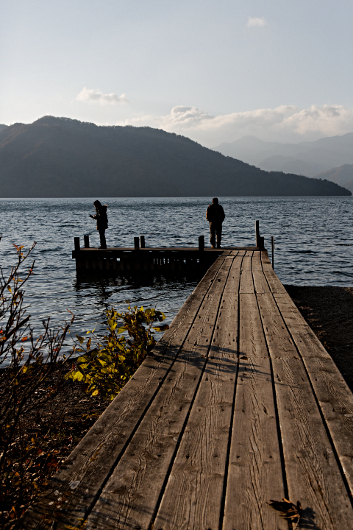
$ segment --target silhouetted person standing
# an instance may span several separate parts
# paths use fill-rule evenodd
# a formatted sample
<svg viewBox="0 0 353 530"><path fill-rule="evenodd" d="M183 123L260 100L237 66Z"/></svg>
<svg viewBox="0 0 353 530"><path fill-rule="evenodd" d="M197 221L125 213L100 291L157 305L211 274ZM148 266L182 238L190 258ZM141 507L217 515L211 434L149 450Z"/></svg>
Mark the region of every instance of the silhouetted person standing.
<svg viewBox="0 0 353 530"><path fill-rule="evenodd" d="M210 224L210 241L212 248L215 248L216 240L217 237L217 248L220 248L221 244L222 227L222 223L225 219L225 215L223 207L218 203L218 198L213 198L212 204L208 206L206 214L206 218Z"/></svg>
<svg viewBox="0 0 353 530"><path fill-rule="evenodd" d="M94 204L96 211L96 215L90 215L91 218L96 219L97 223L97 230L99 231L100 241L100 248L105 249L107 248L106 243L105 235L105 231L108 227L107 212L107 205L102 205L99 200L95 200L93 204Z"/></svg>

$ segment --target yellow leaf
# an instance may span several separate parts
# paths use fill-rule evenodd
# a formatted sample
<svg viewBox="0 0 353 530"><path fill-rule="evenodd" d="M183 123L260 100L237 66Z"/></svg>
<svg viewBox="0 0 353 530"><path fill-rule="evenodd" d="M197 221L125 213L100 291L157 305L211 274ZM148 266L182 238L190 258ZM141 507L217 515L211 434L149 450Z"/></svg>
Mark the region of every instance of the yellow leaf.
<svg viewBox="0 0 353 530"><path fill-rule="evenodd" d="M84 378L84 376L81 372L77 371L72 373L71 378L74 380L82 381Z"/></svg>

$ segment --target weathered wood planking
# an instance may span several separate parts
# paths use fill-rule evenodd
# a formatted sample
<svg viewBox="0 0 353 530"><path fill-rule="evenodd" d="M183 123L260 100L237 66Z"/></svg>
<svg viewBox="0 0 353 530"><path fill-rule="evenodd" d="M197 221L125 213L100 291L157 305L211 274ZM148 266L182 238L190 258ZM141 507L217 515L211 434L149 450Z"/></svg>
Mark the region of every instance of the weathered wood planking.
<svg viewBox="0 0 353 530"><path fill-rule="evenodd" d="M185 426L199 386L211 341L219 304L226 282L231 264L231 260L224 260L209 291L206 296L198 313L196 323L191 329L176 362L150 408L147 412L124 454L102 492L88 520L86 529L113 529L122 527L149 528L156 510L160 494L180 438L184 436Z"/></svg>
<svg viewBox="0 0 353 530"><path fill-rule="evenodd" d="M353 395L327 351L323 346L297 309L294 303L285 291L283 293L283 287L272 268L268 269L267 264L266 253L262 253L262 260L265 274L267 279L271 278L272 292L277 305L299 354L302 358L321 411L324 417L337 454L350 490L351 497L353 495Z"/></svg>
<svg viewBox="0 0 353 530"><path fill-rule="evenodd" d="M326 422L347 481L352 495L353 491L353 396L336 366L327 352L300 314L291 304L286 303L282 296L274 295L292 338L302 359L319 405Z"/></svg>
<svg viewBox="0 0 353 530"><path fill-rule="evenodd" d="M285 530L289 526L268 504L268 500L288 496L293 502L300 501L307 515L315 515L302 526L324 530L353 530L351 492L353 481L353 396L328 354L301 316L272 269L267 253L253 250L224 251L191 295L156 348L70 456L66 466L54 479L47 493L25 516L23 529L76 528L115 530L245 530Z"/></svg>
<svg viewBox="0 0 353 530"><path fill-rule="evenodd" d="M99 496L100 492L116 463L123 453L136 427L152 402L173 364L201 305L214 282L227 254L226 252L208 271L205 276L183 306L183 311L178 313L171 326L153 351L154 356L149 356L136 372L133 377L82 440L72 453L60 472L53 480L49 489L34 507L26 513L26 528L47 528L47 524L52 520L59 520L57 528L66 528L67 524L78 526L86 517Z"/></svg>
<svg viewBox="0 0 353 530"><path fill-rule="evenodd" d="M242 255L238 255L232 263L227 282L223 292L206 365L190 415L173 465L155 522L153 527L165 530L180 530L205 528L218 529L221 513L224 483L227 461L229 433L233 407L233 400L238 364L237 346L238 338L238 295Z"/></svg>
<svg viewBox="0 0 353 530"><path fill-rule="evenodd" d="M274 400L271 365L257 304L255 293L240 295L239 304L240 329L239 342L239 368L236 391L233 425L230 449L229 465L223 526L224 530L243 529L287 529L288 525L277 512L269 508L267 502L271 499L282 499L285 495Z"/></svg>
<svg viewBox="0 0 353 530"><path fill-rule="evenodd" d="M289 497L293 500L304 498L311 510L315 512L315 521L320 529L349 528L353 525L352 506L347 493L343 477L333 449L305 368L274 297L267 294L258 294L257 297L267 343L272 360L275 389L283 448Z"/></svg>

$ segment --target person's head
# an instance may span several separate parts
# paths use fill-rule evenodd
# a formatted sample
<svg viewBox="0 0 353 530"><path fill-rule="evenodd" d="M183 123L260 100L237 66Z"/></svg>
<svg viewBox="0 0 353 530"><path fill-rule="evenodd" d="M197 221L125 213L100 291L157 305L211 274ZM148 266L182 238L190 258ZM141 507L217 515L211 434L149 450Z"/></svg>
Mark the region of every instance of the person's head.
<svg viewBox="0 0 353 530"><path fill-rule="evenodd" d="M218 204L218 198L213 198L212 201L213 204Z"/></svg>
<svg viewBox="0 0 353 530"><path fill-rule="evenodd" d="M97 200L98 201L94 201L94 203L93 203L96 209L97 215L98 213L102 207L102 203L101 202Z"/></svg>

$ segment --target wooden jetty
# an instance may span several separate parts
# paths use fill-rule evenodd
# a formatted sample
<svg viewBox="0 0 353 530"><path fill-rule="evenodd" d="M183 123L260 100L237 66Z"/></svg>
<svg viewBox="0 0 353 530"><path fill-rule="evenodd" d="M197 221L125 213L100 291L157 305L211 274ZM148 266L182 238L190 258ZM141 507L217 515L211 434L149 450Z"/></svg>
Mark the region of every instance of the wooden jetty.
<svg viewBox="0 0 353 530"><path fill-rule="evenodd" d="M323 530L353 530L353 396L330 356L301 316L271 267L267 252L258 250L225 250L215 261L177 315L169 329L132 378L78 445L35 506L28 510L22 525L23 529L149 530L283 530L292 527L268 503L270 499L300 501L303 510L300 528Z"/></svg>
<svg viewBox="0 0 353 530"><path fill-rule="evenodd" d="M102 249L90 246L89 235L84 235L84 247L81 247L79 236L74 238L74 250L71 257L76 260L76 270L78 276L101 273L108 275L162 273L204 273L224 250L215 248L206 248L204 242L204 236L198 237L198 247L176 247L146 248L145 236L134 237L134 244L133 248L111 247ZM255 224L255 246L241 248L245 250L257 250L264 249L264 239L260 234L258 220Z"/></svg>
<svg viewBox="0 0 353 530"><path fill-rule="evenodd" d="M199 239L199 247L174 247L146 248L143 241L140 247L140 238L135 238L135 247L109 247L105 249L90 247L88 236L84 237L84 246L80 247L79 238L75 238L75 249L72 253L72 257L76 262L77 276L104 274L102 275L129 275L155 273L204 273L224 250L215 248L205 248L202 235ZM259 247L244 247L244 250L259 250Z"/></svg>

